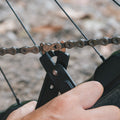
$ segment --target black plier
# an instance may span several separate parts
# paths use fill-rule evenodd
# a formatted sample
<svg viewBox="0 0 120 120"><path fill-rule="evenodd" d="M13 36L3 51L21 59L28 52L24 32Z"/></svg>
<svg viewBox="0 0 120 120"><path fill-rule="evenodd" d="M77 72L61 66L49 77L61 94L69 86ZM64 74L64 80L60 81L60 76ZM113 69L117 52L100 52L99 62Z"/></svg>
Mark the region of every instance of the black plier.
<svg viewBox="0 0 120 120"><path fill-rule="evenodd" d="M49 101L57 96L60 92L61 94L68 91L69 90L75 87L76 86L72 79L68 73L66 69L67 69L68 64L69 60L69 54L65 53L61 51L57 51L53 52L51 51L43 55L40 59L40 61L44 68L47 74L46 75L40 95L38 101L37 105L36 109L37 108L43 105ZM57 57L56 64L52 59L53 57Z"/></svg>

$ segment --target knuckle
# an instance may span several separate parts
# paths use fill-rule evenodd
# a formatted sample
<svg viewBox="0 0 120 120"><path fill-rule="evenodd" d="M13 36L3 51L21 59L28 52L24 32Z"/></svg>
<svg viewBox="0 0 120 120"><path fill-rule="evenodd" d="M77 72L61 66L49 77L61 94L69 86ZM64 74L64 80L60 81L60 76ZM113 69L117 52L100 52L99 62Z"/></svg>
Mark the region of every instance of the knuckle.
<svg viewBox="0 0 120 120"><path fill-rule="evenodd" d="M66 105L67 101L68 98L66 98L62 96L61 96L56 99L57 104L64 107Z"/></svg>
<svg viewBox="0 0 120 120"><path fill-rule="evenodd" d="M52 113L59 114L64 107L65 107L64 102L64 100L62 98L58 97L54 99L48 103L48 108Z"/></svg>
<svg viewBox="0 0 120 120"><path fill-rule="evenodd" d="M53 109L57 111L58 109L58 111L63 109L67 109L69 106L69 105L73 103L73 98L72 98L68 96L64 96L62 95L56 98L52 101L51 106Z"/></svg>

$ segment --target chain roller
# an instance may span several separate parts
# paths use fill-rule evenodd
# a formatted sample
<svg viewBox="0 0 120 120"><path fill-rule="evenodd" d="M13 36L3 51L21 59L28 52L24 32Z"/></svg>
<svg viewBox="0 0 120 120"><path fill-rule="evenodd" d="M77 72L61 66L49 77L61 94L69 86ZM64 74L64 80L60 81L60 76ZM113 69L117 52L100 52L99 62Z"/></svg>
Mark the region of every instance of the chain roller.
<svg viewBox="0 0 120 120"><path fill-rule="evenodd" d="M40 46L27 47L27 46L20 48L13 47L11 48L0 48L0 55L2 56L8 54L15 55L19 53L24 54L32 53L36 54L40 52L43 54L49 51L53 51L52 50L56 51L60 50L64 48L70 49L75 47L79 47L82 48L86 46L90 46L93 47L97 45L105 45L103 46L110 44L116 44L116 45L120 44L120 36L117 37L109 38L106 37L101 39L91 39L87 41L83 39L79 40L70 40L66 42L62 42L52 43L54 44L50 43L41 43Z"/></svg>

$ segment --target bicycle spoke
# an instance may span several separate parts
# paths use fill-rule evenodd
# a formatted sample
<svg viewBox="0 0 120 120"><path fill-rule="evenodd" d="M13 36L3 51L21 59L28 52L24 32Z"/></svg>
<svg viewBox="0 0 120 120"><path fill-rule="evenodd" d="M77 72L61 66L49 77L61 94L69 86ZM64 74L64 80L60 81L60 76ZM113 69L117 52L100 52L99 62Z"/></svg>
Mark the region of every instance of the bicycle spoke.
<svg viewBox="0 0 120 120"><path fill-rule="evenodd" d="M56 3L58 5L68 18L73 24L80 33L80 35L81 33L83 37L88 41L89 41L89 40L85 34L84 34L80 28L73 20L64 9L57 0L54 0ZM105 61L105 59L103 55L101 55L95 47L92 47L98 55L103 62Z"/></svg>
<svg viewBox="0 0 120 120"><path fill-rule="evenodd" d="M120 8L120 3L115 0L112 1L115 2Z"/></svg>
<svg viewBox="0 0 120 120"><path fill-rule="evenodd" d="M20 18L15 11L12 6L8 1L9 0L6 0L7 3L10 8L14 14L21 25L29 37L35 46L36 44L31 35L28 31L23 23Z"/></svg>
<svg viewBox="0 0 120 120"><path fill-rule="evenodd" d="M90 41L81 29L73 20L61 5L57 0L54 0L61 9L72 23L79 32L85 39L83 40L84 39L77 41L79 40L70 40L66 42L62 43L58 42L54 43L41 43L40 46L37 46L37 45L33 38L32 37L32 36L26 28L22 21L15 11L15 10L10 3L9 0L6 0L7 3L10 8L14 14L24 30L34 45L33 47L26 46L26 47L17 48L13 47L9 48L0 48L0 55L2 55L9 54L14 55L18 53L26 54L28 53L32 53L36 54L39 53L43 53L44 50L44 53L51 51L61 51L61 49L65 48L70 49L74 47L77 47L82 48L88 45L92 47L102 60L105 64L104 60L105 62L105 60L104 56L101 55L95 47L97 45L101 45L114 44L118 45L120 42L120 37L108 38L102 38L101 40L99 39L91 39ZM9 86L10 89L13 95L16 100L17 104L20 105L20 101L17 97L11 85L6 76L1 67L0 66L0 70L6 81ZM115 0L112 1L115 2L119 7L120 5L120 3Z"/></svg>
<svg viewBox="0 0 120 120"><path fill-rule="evenodd" d="M11 85L9 81L6 76L1 67L0 66L0 70L3 76L9 87L15 99L17 104L20 105L20 101L18 97L17 99L17 96L14 91L14 90Z"/></svg>

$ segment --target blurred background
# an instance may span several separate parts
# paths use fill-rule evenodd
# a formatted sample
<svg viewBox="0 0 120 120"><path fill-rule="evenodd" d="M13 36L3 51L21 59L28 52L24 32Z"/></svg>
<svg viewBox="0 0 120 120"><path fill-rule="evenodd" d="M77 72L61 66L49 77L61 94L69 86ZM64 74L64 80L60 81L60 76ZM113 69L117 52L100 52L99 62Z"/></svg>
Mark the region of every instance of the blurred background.
<svg viewBox="0 0 120 120"><path fill-rule="evenodd" d="M33 37L38 46L42 42L48 42L52 43L58 41L64 40L65 41L73 39L76 40L83 38L63 13L58 7L54 1L55 0L8 0L12 5L22 20L26 27ZM80 27L90 40L90 38L97 38L118 36L120 31L120 8L111 1L113 0L59 0L64 8L74 20ZM10 55L0 56L0 65L3 69L6 75L13 87L17 95L21 101L25 100L36 99L38 98L43 81L46 73L39 61L40 55L29 54L25 55L17 54L19 55L12 56ZM14 46L18 47L29 46L34 46L30 40L15 17L6 3L5 0L1 0L0 3L0 47L10 47ZM94 73L95 69L102 63L101 59L99 58L91 47L86 47L82 48L75 48L67 51L71 55L68 71L75 82L78 84L86 80L91 77ZM1 73L0 76L0 110L7 108L12 104L16 102L15 101ZM120 47L120 45L109 45L105 47L101 46L96 47L106 58L110 56L112 52L117 51Z"/></svg>

